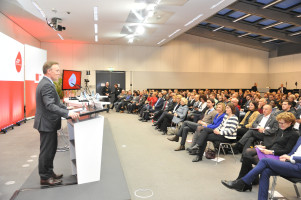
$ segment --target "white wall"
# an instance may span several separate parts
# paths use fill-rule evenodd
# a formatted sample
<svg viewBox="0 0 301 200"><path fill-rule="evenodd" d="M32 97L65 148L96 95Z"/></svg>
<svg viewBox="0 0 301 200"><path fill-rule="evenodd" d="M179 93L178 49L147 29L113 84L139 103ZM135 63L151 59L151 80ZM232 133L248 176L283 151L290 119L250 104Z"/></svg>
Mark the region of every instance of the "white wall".
<svg viewBox="0 0 301 200"><path fill-rule="evenodd" d="M301 88L301 54L296 54L292 55L273 58L269 59L269 83L271 88L278 88L282 82L285 86L287 81L287 88L290 89L296 89L295 82L298 82L298 88Z"/></svg>
<svg viewBox="0 0 301 200"><path fill-rule="evenodd" d="M40 41L35 38L31 35L25 31L12 21L1 13L0 14L0 32L1 32L10 37L20 42L21 43L26 44L40 48Z"/></svg>
<svg viewBox="0 0 301 200"><path fill-rule="evenodd" d="M156 88L250 88L254 82L258 82L259 87L266 87L268 84L268 53L266 52L217 41L185 34L161 47L132 46L110 45L84 44L41 43L41 48L46 49L48 56L48 60L54 60L59 62L62 68L66 69L87 70L91 70L91 75L89 78L91 82L90 86L95 87L95 75L94 70L106 70L111 66L115 70L127 72L126 83L126 89L130 88L130 83L133 82L133 89ZM132 74L132 80L130 80L128 74Z"/></svg>

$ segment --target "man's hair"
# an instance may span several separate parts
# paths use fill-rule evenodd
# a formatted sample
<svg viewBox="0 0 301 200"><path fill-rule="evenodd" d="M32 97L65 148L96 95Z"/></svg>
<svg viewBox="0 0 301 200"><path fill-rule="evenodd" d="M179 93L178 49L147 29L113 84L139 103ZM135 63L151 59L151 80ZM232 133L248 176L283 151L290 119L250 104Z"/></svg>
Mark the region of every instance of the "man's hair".
<svg viewBox="0 0 301 200"><path fill-rule="evenodd" d="M209 100L210 101L214 104L212 105L215 106L215 100L213 98L209 98L208 100L207 98L207 102Z"/></svg>
<svg viewBox="0 0 301 200"><path fill-rule="evenodd" d="M291 106L292 106L292 102L290 102L290 101L286 99L287 100L282 101L285 102L289 103L287 104Z"/></svg>
<svg viewBox="0 0 301 200"><path fill-rule="evenodd" d="M49 69L54 65L58 64L57 65L60 63L52 61L48 61L44 63L43 68L43 74L46 74L48 70Z"/></svg>

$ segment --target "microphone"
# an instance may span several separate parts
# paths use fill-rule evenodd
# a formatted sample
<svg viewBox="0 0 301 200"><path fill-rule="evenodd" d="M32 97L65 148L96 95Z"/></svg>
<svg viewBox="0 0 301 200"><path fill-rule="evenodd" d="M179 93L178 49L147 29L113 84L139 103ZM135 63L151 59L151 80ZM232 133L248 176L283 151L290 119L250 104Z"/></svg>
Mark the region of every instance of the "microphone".
<svg viewBox="0 0 301 200"><path fill-rule="evenodd" d="M81 86L77 84L71 83L73 86L78 86L76 87L83 88Z"/></svg>

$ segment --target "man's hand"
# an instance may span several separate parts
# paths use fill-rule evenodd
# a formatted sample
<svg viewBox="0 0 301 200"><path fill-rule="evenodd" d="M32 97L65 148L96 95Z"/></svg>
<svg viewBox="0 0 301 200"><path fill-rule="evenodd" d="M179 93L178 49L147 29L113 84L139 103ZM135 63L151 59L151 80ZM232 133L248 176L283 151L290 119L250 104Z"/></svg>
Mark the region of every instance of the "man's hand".
<svg viewBox="0 0 301 200"><path fill-rule="evenodd" d="M174 113L174 116L177 116L177 113Z"/></svg>
<svg viewBox="0 0 301 200"><path fill-rule="evenodd" d="M258 131L261 133L263 133L265 129L266 128L260 127L259 126Z"/></svg>
<svg viewBox="0 0 301 200"><path fill-rule="evenodd" d="M202 124L202 120L200 120L196 123L201 124Z"/></svg>
<svg viewBox="0 0 301 200"><path fill-rule="evenodd" d="M69 106L68 108L67 106L67 110L71 110L75 108L73 106Z"/></svg>
<svg viewBox="0 0 301 200"><path fill-rule="evenodd" d="M69 112L68 116L72 118L73 119L77 119L81 116L78 115L80 114L72 111L69 111Z"/></svg>
<svg viewBox="0 0 301 200"><path fill-rule="evenodd" d="M279 157L279 159L280 161L285 162L286 160L290 160L290 156L285 154Z"/></svg>

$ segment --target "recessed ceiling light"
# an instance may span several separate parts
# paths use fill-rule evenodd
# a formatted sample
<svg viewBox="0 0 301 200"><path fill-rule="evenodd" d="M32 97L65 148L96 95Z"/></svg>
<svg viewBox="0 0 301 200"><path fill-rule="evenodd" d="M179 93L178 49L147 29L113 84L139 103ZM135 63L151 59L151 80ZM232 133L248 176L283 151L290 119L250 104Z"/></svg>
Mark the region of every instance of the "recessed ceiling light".
<svg viewBox="0 0 301 200"><path fill-rule="evenodd" d="M98 21L98 7L94 7L94 21Z"/></svg>
<svg viewBox="0 0 301 200"><path fill-rule="evenodd" d="M262 29L266 29L279 25L283 23L284 22L277 22L279 23L275 23L268 26L263 27Z"/></svg>
<svg viewBox="0 0 301 200"><path fill-rule="evenodd" d="M44 18L46 18L46 16L44 12L37 3L38 2L32 1L32 3L39 11Z"/></svg>
<svg viewBox="0 0 301 200"><path fill-rule="evenodd" d="M98 42L98 35L95 35L95 42Z"/></svg>
<svg viewBox="0 0 301 200"><path fill-rule="evenodd" d="M223 28L225 27L223 26L221 26L217 28L212 31L214 32Z"/></svg>
<svg viewBox="0 0 301 200"><path fill-rule="evenodd" d="M185 24L184 26L187 26L191 24L197 20L204 15L202 14L199 15L190 21Z"/></svg>
<svg viewBox="0 0 301 200"><path fill-rule="evenodd" d="M216 4L215 4L210 8L213 9L223 3L225 0L222 0L220 1Z"/></svg>
<svg viewBox="0 0 301 200"><path fill-rule="evenodd" d="M94 29L96 35L98 32L98 24L94 24Z"/></svg>
<svg viewBox="0 0 301 200"><path fill-rule="evenodd" d="M233 22L236 22L241 20L251 15L252 14L247 14L245 15L244 15L241 17L234 20Z"/></svg>
<svg viewBox="0 0 301 200"><path fill-rule="evenodd" d="M246 33L238 36L239 37L243 37L248 35L252 33Z"/></svg>
<svg viewBox="0 0 301 200"><path fill-rule="evenodd" d="M301 34L301 31L300 31L298 32L296 32L289 35L292 36L293 36Z"/></svg>
<svg viewBox="0 0 301 200"><path fill-rule="evenodd" d="M165 41L167 39L162 39L161 41L157 43L159 45Z"/></svg>
<svg viewBox="0 0 301 200"><path fill-rule="evenodd" d="M177 29L177 30L173 32L173 33L168 36L171 37L181 30L182 29Z"/></svg>
<svg viewBox="0 0 301 200"><path fill-rule="evenodd" d="M272 2L271 3L266 5L263 7L261 8L263 9L267 8L282 1L284 0L277 0Z"/></svg>
<svg viewBox="0 0 301 200"><path fill-rule="evenodd" d="M279 39L272 39L268 40L261 43L268 43Z"/></svg>
<svg viewBox="0 0 301 200"><path fill-rule="evenodd" d="M130 38L129 37L128 43L133 43L134 41L134 37Z"/></svg>
<svg viewBox="0 0 301 200"><path fill-rule="evenodd" d="M64 39L58 32L58 36L59 36L61 40L65 40Z"/></svg>
<svg viewBox="0 0 301 200"><path fill-rule="evenodd" d="M145 28L141 25L139 25L136 29L135 34L140 35L144 34L145 30Z"/></svg>

